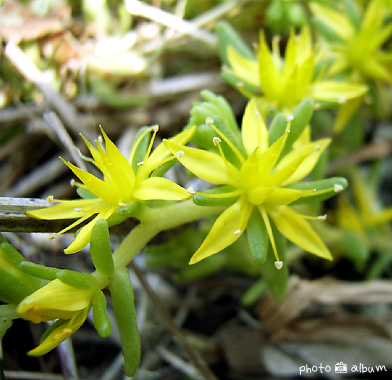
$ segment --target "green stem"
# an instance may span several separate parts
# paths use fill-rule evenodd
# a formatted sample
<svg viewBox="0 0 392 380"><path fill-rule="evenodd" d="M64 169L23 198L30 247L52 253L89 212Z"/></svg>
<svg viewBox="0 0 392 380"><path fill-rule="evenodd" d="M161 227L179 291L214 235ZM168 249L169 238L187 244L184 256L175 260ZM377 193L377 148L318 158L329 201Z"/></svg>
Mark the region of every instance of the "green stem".
<svg viewBox="0 0 392 380"><path fill-rule="evenodd" d="M114 252L113 257L116 270L128 265L132 260L147 244L150 240L160 232L174 228L190 222L216 214L222 211L225 207L218 207L198 206L194 204L192 200L181 202L162 207L153 208L147 207L143 208L137 217L141 221L125 238ZM110 278L95 271L93 274L97 281L98 285L101 289L107 286L110 282Z"/></svg>

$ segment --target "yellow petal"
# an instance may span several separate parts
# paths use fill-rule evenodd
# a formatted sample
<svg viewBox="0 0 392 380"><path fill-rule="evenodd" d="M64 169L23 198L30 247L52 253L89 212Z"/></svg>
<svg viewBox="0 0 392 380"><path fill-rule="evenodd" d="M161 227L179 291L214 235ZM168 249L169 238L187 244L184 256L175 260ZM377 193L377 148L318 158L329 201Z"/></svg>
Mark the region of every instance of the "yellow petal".
<svg viewBox="0 0 392 380"><path fill-rule="evenodd" d="M50 351L61 343L65 340L82 326L87 317L89 311L89 307L85 309L75 313L70 320L53 330L46 338L41 344L34 349L29 351L27 355L34 356L38 356L43 355Z"/></svg>
<svg viewBox="0 0 392 380"><path fill-rule="evenodd" d="M239 172L233 165L226 161L218 154L194 148L187 147L173 142L169 140L164 140L166 145L172 153L186 168L199 177L210 183L218 185L222 184L235 185Z"/></svg>
<svg viewBox="0 0 392 380"><path fill-rule="evenodd" d="M303 197L313 193L313 190L300 190L284 188L276 188L271 194L266 202L267 205L272 207L284 205L288 205L293 202Z"/></svg>
<svg viewBox="0 0 392 380"><path fill-rule="evenodd" d="M279 231L288 239L303 249L323 258L331 260L332 258L331 254L318 235L314 231L307 221L299 214L286 205L280 208L271 210L269 213L276 225Z"/></svg>
<svg viewBox="0 0 392 380"><path fill-rule="evenodd" d="M267 129L262 116L258 109L257 100L254 98L249 101L246 107L243 118L242 123L242 141L248 156L252 154L255 148L259 146L263 151L268 148L268 143L269 137Z"/></svg>
<svg viewBox="0 0 392 380"><path fill-rule="evenodd" d="M276 99L280 99L281 90L283 85L282 80L283 77L277 64L272 57L263 32L260 32L260 48L258 56L259 63L259 67L260 85L265 94L267 98L274 100Z"/></svg>
<svg viewBox="0 0 392 380"><path fill-rule="evenodd" d="M87 211L93 213L95 212L92 210L99 210L106 202L99 199L79 199L81 200L62 201L58 204L55 204L54 206L37 210L27 211L27 215L34 218L50 220L65 219L75 219L79 218L84 214L79 210Z"/></svg>
<svg viewBox="0 0 392 380"><path fill-rule="evenodd" d="M82 170L71 163L63 161L74 173L86 186L88 190L98 197L110 202L114 203L118 203L119 195L116 188L108 183L100 179L89 173Z"/></svg>
<svg viewBox="0 0 392 380"><path fill-rule="evenodd" d="M313 14L318 18L327 26L340 36L343 40L347 40L351 38L355 34L355 30L353 26L347 17L339 12L333 10L329 7L324 6L319 4L313 1L310 5Z"/></svg>
<svg viewBox="0 0 392 380"><path fill-rule="evenodd" d="M366 85L351 83L331 81L322 81L314 83L312 91L312 96L315 100L326 101L337 101L339 102L354 98L361 96L366 93L368 89Z"/></svg>
<svg viewBox="0 0 392 380"><path fill-rule="evenodd" d="M227 56L229 64L232 69L233 74L244 81L250 83L255 86L259 86L258 61L247 58L238 53L230 44L227 49Z"/></svg>
<svg viewBox="0 0 392 380"><path fill-rule="evenodd" d="M282 172L281 174L279 180L284 180L279 184L286 185L294 183L302 179L311 172L318 161L321 154L327 147L330 143L332 139L322 139L309 144L307 144L298 149L292 151L283 157L276 168L276 173ZM291 174L287 176L291 169ZM284 170L287 173L283 173Z"/></svg>
<svg viewBox="0 0 392 380"><path fill-rule="evenodd" d="M159 177L152 177L144 180L137 186L134 192L134 197L141 200L150 200L154 199L165 200L183 200L188 199L192 196L187 190L176 184L172 182L167 179Z"/></svg>
<svg viewBox="0 0 392 380"><path fill-rule="evenodd" d="M101 212L91 221L81 228L74 240L64 251L65 254L72 254L78 252L84 248L90 241L91 233L93 227L98 219L103 219L107 220L116 211L119 206L112 206L107 209Z"/></svg>
<svg viewBox="0 0 392 380"><path fill-rule="evenodd" d="M84 309L89 306L94 289L78 289L63 283L60 280L56 279L36 291L22 301L19 305L17 309L18 314L23 318L38 323L59 318L68 318L76 311Z"/></svg>
<svg viewBox="0 0 392 380"><path fill-rule="evenodd" d="M217 219L208 235L199 248L192 257L189 264L194 264L216 253L221 251L236 241L244 231L248 222L253 206L246 202L241 197L241 199L225 210Z"/></svg>

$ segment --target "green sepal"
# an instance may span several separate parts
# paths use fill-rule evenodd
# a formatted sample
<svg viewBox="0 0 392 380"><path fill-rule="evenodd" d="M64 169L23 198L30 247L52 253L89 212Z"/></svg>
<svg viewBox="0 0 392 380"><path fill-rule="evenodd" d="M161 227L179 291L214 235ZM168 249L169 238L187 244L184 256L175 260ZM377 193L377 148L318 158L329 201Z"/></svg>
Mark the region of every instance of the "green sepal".
<svg viewBox="0 0 392 380"><path fill-rule="evenodd" d="M241 297L241 304L246 307L248 307L252 305L258 301L267 290L267 286L265 281L264 280L260 278L253 284L249 287Z"/></svg>
<svg viewBox="0 0 392 380"><path fill-rule="evenodd" d="M199 194L194 194L193 201L196 205L203 206L229 206L233 204L238 198L238 196L232 197L213 198ZM203 194L209 194L213 195L220 194L224 194L228 192L233 191L233 187L225 185L220 187L209 189L203 192Z"/></svg>
<svg viewBox="0 0 392 380"><path fill-rule="evenodd" d="M100 337L106 337L110 335L112 330L111 323L106 310L107 303L106 298L104 294L101 290L97 289L92 298L93 317L94 325Z"/></svg>
<svg viewBox="0 0 392 380"><path fill-rule="evenodd" d="M0 305L0 342L8 329L11 327L13 320L19 318L19 316L16 311L16 306L14 305Z"/></svg>
<svg viewBox="0 0 392 380"><path fill-rule="evenodd" d="M18 266L21 262L26 261L24 257L10 244L7 242L0 244L0 249L2 250L6 257L8 262L14 266Z"/></svg>
<svg viewBox="0 0 392 380"><path fill-rule="evenodd" d="M62 270L62 269L55 268L26 261L20 263L18 267L25 273L38 278L47 280L51 281L56 279L58 275Z"/></svg>
<svg viewBox="0 0 392 380"><path fill-rule="evenodd" d="M24 298L28 296L34 292L39 288L39 280L29 276L20 271L20 273L16 272L19 275L14 275L14 273L10 273L2 268L0 268L0 300L6 303L15 304L20 302ZM16 267L14 271L19 271Z"/></svg>
<svg viewBox="0 0 392 380"><path fill-rule="evenodd" d="M282 234L277 230L272 220L270 219L273 234L279 258L283 263L282 269L277 269L275 266L275 261L276 261L271 245L269 247L269 253L264 263L260 266L262 278L265 282L272 297L277 301L281 301L285 298L287 290L288 282L288 277L289 273L288 269L288 265L285 259L286 244L286 240Z"/></svg>
<svg viewBox="0 0 392 380"><path fill-rule="evenodd" d="M290 204L293 205L305 203L311 201L322 201L331 197L337 194L335 186L339 188L342 187L344 189L347 187L348 183L346 179L342 177L332 177L330 178L316 181L302 182L298 182L294 184L286 187L293 189L300 190L310 190L315 189L314 193L310 193L310 194L299 199Z"/></svg>
<svg viewBox="0 0 392 380"><path fill-rule="evenodd" d="M151 127L145 127L147 126L140 128L134 139L135 144L141 136L145 133L146 134L139 143L136 149L131 163L134 173L137 173L138 167L138 163L142 161L144 161L145 157L149 144L150 141L151 133L146 133L146 132L147 131L151 131Z"/></svg>
<svg viewBox="0 0 392 380"><path fill-rule="evenodd" d="M259 96L261 95L261 91L259 87L242 79L237 77L230 69L223 69L221 75L224 80L234 88L236 89L240 92L245 96L250 98L255 96Z"/></svg>
<svg viewBox="0 0 392 380"><path fill-rule="evenodd" d="M269 129L269 146L270 146L274 143L283 135L286 130L287 124L288 124L286 115L282 114L283 113L280 113L276 114L271 123Z"/></svg>
<svg viewBox="0 0 392 380"><path fill-rule="evenodd" d="M137 323L136 313L134 301L134 295L128 269L123 267L117 270L109 286L109 288L112 298L112 305L118 328L121 342L124 359L125 375L129 377L133 376L139 366L141 354L141 346Z"/></svg>
<svg viewBox="0 0 392 380"><path fill-rule="evenodd" d="M248 222L246 230L247 234L248 242L252 256L252 257L256 264L263 264L267 258L269 241L268 234L265 224L257 208L254 209Z"/></svg>
<svg viewBox="0 0 392 380"><path fill-rule="evenodd" d="M294 117L290 124L290 132L287 137L285 145L282 151L281 156L282 157L290 150L293 144L300 136L305 128L309 123L311 119L313 113L314 107L314 101L310 98L306 98L296 107L292 114L293 118Z"/></svg>
<svg viewBox="0 0 392 380"><path fill-rule="evenodd" d="M95 224L92 229L90 243L90 253L93 264L97 271L102 274L108 276L112 276L114 272L114 263L110 243L110 239L108 223L105 219L99 219Z"/></svg>
<svg viewBox="0 0 392 380"><path fill-rule="evenodd" d="M341 248L343 256L347 258L353 262L355 267L358 272L362 272L365 268L365 266L369 258L370 254L369 249L361 237L350 231L344 231L342 236L341 243Z"/></svg>
<svg viewBox="0 0 392 380"><path fill-rule="evenodd" d="M255 56L253 52L250 48L244 41L233 27L226 21L222 21L217 24L216 30L218 38L218 52L221 60L224 64L228 65L229 63L227 57L227 50L228 46L232 46L238 53L247 58L251 59L255 59Z"/></svg>
<svg viewBox="0 0 392 380"><path fill-rule="evenodd" d="M94 199L98 197L86 188L78 187L77 187L76 191L80 198L85 199Z"/></svg>
<svg viewBox="0 0 392 380"><path fill-rule="evenodd" d="M63 269L57 273L57 278L62 282L68 285L78 289L88 289L96 285L96 280L91 274L78 272L64 269Z"/></svg>
<svg viewBox="0 0 392 380"><path fill-rule="evenodd" d="M108 226L111 227L118 224L122 223L125 220L132 217L135 217L138 212L139 212L141 206L140 202L130 202L125 206L119 207L115 214L114 214L107 219Z"/></svg>
<svg viewBox="0 0 392 380"><path fill-rule="evenodd" d="M184 282L192 282L211 275L220 271L225 265L226 259L225 255L212 255L206 259L199 262L193 265L188 265L173 276L173 281Z"/></svg>
<svg viewBox="0 0 392 380"><path fill-rule="evenodd" d="M162 165L160 166L152 172L151 177L163 177L163 175L167 172L176 164L178 160L177 159L173 157L174 158L166 162Z"/></svg>

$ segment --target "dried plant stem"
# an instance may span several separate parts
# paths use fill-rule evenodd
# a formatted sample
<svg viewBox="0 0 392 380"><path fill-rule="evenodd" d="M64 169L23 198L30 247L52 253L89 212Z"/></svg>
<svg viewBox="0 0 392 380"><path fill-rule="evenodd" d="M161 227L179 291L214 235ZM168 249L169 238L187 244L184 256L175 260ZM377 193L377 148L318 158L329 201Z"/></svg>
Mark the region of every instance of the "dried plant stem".
<svg viewBox="0 0 392 380"><path fill-rule="evenodd" d="M183 347L190 359L198 369L203 377L207 380L218 380L200 355L187 341L182 331L174 322L172 318L168 312L166 308L149 284L145 277L143 273L136 264L132 261L130 265L132 269L135 273L143 287L153 302L158 311L166 323L169 328L180 343Z"/></svg>

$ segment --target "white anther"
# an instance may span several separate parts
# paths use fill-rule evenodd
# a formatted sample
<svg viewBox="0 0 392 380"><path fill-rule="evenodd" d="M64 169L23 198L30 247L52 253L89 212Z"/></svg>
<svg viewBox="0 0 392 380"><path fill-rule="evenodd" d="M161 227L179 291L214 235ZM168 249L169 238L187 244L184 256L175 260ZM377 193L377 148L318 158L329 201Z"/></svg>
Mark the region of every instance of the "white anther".
<svg viewBox="0 0 392 380"><path fill-rule="evenodd" d="M191 194L195 194L195 191L193 187L189 187L187 190L187 192Z"/></svg>
<svg viewBox="0 0 392 380"><path fill-rule="evenodd" d="M321 108L321 104L319 103L315 103L314 106L314 110L319 110Z"/></svg>
<svg viewBox="0 0 392 380"><path fill-rule="evenodd" d="M293 114L289 114L288 116L287 114L286 121L289 122L291 121L294 120L294 115Z"/></svg>
<svg viewBox="0 0 392 380"><path fill-rule="evenodd" d="M82 210L82 208L74 208L74 211L77 212L81 212Z"/></svg>
<svg viewBox="0 0 392 380"><path fill-rule="evenodd" d="M184 151L180 150L176 152L176 156L179 158L182 158L184 155Z"/></svg>
<svg viewBox="0 0 392 380"><path fill-rule="evenodd" d="M151 127L151 131L156 132L158 132L159 128L159 126L157 125L155 125Z"/></svg>
<svg viewBox="0 0 392 380"><path fill-rule="evenodd" d="M54 202L54 198L53 195L51 195L47 197L47 201L50 202Z"/></svg>
<svg viewBox="0 0 392 380"><path fill-rule="evenodd" d="M321 145L320 144L316 144L318 145L315 145L314 149L315 151L319 151L321 149Z"/></svg>
<svg viewBox="0 0 392 380"><path fill-rule="evenodd" d="M216 146L221 143L221 139L218 137L214 137L213 140L213 144Z"/></svg>
<svg viewBox="0 0 392 380"><path fill-rule="evenodd" d="M52 234L49 239L52 240L56 237L56 233L52 233Z"/></svg>
<svg viewBox="0 0 392 380"><path fill-rule="evenodd" d="M126 203L120 202L117 204L121 207L125 207L128 205Z"/></svg>
<svg viewBox="0 0 392 380"><path fill-rule="evenodd" d="M102 136L100 135L99 134L98 139L99 144L103 144L103 140L104 141Z"/></svg>
<svg viewBox="0 0 392 380"><path fill-rule="evenodd" d="M317 219L320 220L326 220L327 218L327 214L323 214L325 215L321 215L317 216Z"/></svg>
<svg viewBox="0 0 392 380"><path fill-rule="evenodd" d="M74 187L76 182L75 179L71 179L70 181L70 185L73 187Z"/></svg>
<svg viewBox="0 0 392 380"><path fill-rule="evenodd" d="M339 104L343 104L348 100L344 97L339 97L337 100Z"/></svg>
<svg viewBox="0 0 392 380"><path fill-rule="evenodd" d="M144 161L141 161L137 163L137 166L141 166L144 165Z"/></svg>
<svg viewBox="0 0 392 380"><path fill-rule="evenodd" d="M207 125L209 124L213 124L214 122L213 118L209 117L207 117L205 121Z"/></svg>
<svg viewBox="0 0 392 380"><path fill-rule="evenodd" d="M274 263L275 267L279 270L283 267L283 262L281 261L275 261Z"/></svg>
<svg viewBox="0 0 392 380"><path fill-rule="evenodd" d="M244 87L244 83L242 82L238 82L237 85L238 88L240 88Z"/></svg>
<svg viewBox="0 0 392 380"><path fill-rule="evenodd" d="M239 229L238 229L234 231L235 236L236 235L241 233L242 231Z"/></svg>
<svg viewBox="0 0 392 380"><path fill-rule="evenodd" d="M334 187L334 192L338 192L343 190L343 186L339 184L335 184Z"/></svg>

